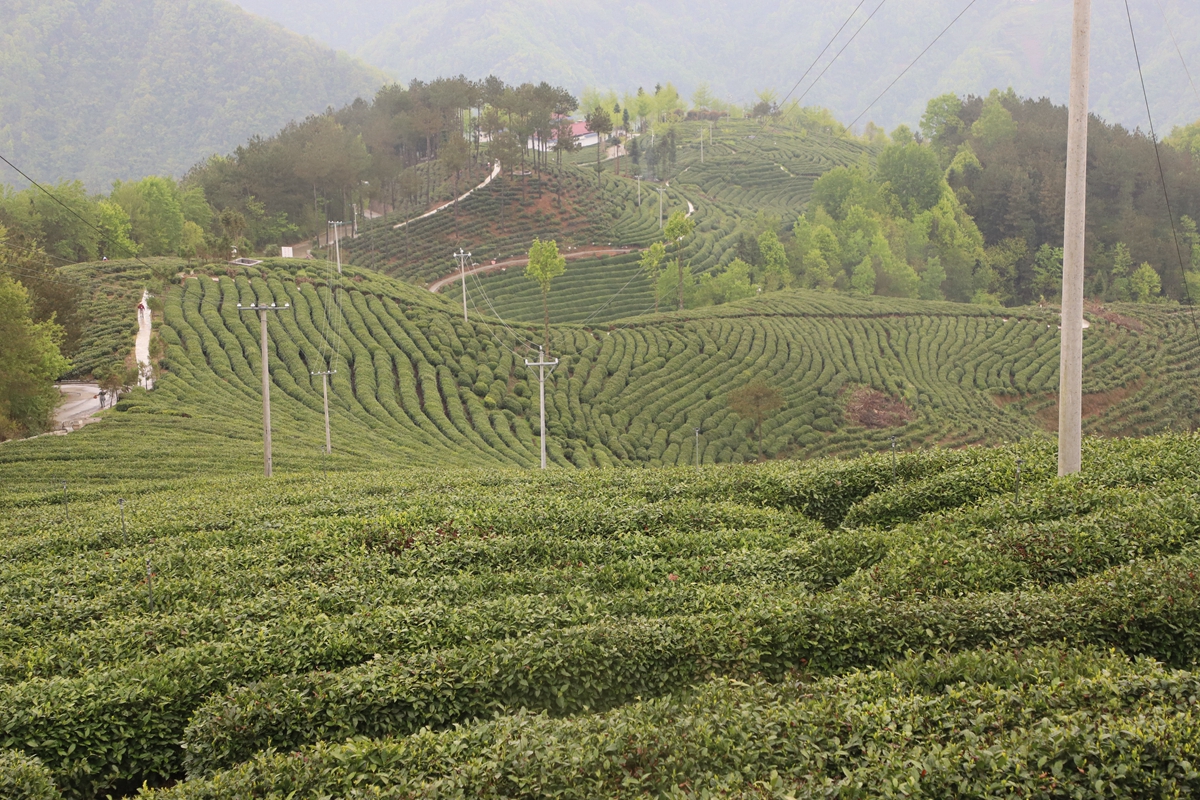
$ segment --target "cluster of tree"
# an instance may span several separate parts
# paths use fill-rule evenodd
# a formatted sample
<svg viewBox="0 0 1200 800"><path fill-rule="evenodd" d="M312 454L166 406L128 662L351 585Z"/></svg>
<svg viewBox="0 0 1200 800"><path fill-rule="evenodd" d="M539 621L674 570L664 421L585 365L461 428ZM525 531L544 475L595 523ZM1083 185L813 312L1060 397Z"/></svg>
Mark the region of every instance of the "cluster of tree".
<svg viewBox="0 0 1200 800"><path fill-rule="evenodd" d="M981 299L976 266L984 256L984 243L980 232L947 183L934 150L917 142L906 128L895 131L892 142L880 152L874 170L866 165L838 168L826 173L815 183L811 205L798 220L786 249L788 270L776 268L779 276L763 288L770 289L789 284L824 290L833 289L857 294L967 301Z"/></svg>
<svg viewBox="0 0 1200 800"><path fill-rule="evenodd" d="M53 382L69 368L69 361L61 354L66 332L55 320L54 313L36 309L34 300L19 278L26 279L26 267L37 266L39 261L29 264L12 249L5 247L6 232L0 225L0 441L43 431L49 427L59 394ZM38 271L44 283L47 278Z"/></svg>
<svg viewBox="0 0 1200 800"><path fill-rule="evenodd" d="M233 209L250 218L259 209L280 227L264 233L278 241L323 230L329 219L347 220L373 202L392 208L431 202L435 190L448 180L458 195L458 184L464 170L469 180L483 159L497 160L508 170L524 170L528 161L539 170L550 162L551 142L559 142L559 155L573 144L566 117L579 105L571 93L545 83L510 86L494 76L475 82L462 77L381 87L371 102L359 99L347 107L290 124L273 137L252 139L228 156L215 156L193 168L182 182L185 187L200 187L215 207Z"/></svg>
<svg viewBox="0 0 1200 800"><path fill-rule="evenodd" d="M50 195L34 187L18 192L0 188L0 224L7 226L10 247L31 251L40 248L52 259L70 263L122 258L164 256L227 258L234 248L257 247L264 241L276 241L289 230L287 220L281 216L269 217L264 206L252 199L238 208L225 207L218 210L209 203L202 186L181 184L170 177L151 176L134 182L115 181L111 193L89 195L80 181L63 182L49 188Z"/></svg>
<svg viewBox="0 0 1200 800"><path fill-rule="evenodd" d="M976 287L1003 304L1022 304L1056 296L1060 291L1068 110L1044 100L1019 99L1011 90L991 92L987 97L943 95L930 102L921 124L921 137L945 172L956 197L976 222L987 250L975 268ZM1157 152L1150 136L1092 118L1089 125L1089 163L1086 254L1087 295L1104 300L1150 299L1161 294L1180 301L1186 298L1184 274L1193 289L1200 284L1200 244L1193 221L1200 213L1200 124L1178 129ZM1160 156L1175 218L1168 212L1159 171Z"/></svg>

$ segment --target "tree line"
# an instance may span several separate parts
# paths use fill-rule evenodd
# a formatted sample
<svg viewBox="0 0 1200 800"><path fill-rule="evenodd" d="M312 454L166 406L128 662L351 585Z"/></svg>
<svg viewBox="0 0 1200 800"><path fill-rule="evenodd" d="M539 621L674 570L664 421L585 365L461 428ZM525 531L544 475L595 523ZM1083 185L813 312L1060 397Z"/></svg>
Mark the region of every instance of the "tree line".
<svg viewBox="0 0 1200 800"><path fill-rule="evenodd" d="M552 152L549 145L569 123L568 117L579 104L567 90L544 83L512 86L493 76L475 82L461 77L382 87L370 102L360 99L346 107L292 123L271 138L256 137L227 156L214 156L193 168L183 180L185 186L201 188L214 207L244 211L252 204L260 204L286 222L294 239L323 231L328 220L348 220L374 202L390 209L427 205L444 184L451 185L457 197L462 179L473 180L482 161L497 160L510 171L547 167ZM559 137L560 151L570 144L569 137Z"/></svg>
<svg viewBox="0 0 1200 800"><path fill-rule="evenodd" d="M764 215L744 224L736 257L721 275L708 279L728 286L734 298L745 296L747 280L767 291L785 286L1011 306L1056 300L1061 292L1067 108L994 90L987 97L946 95L931 100L917 130L901 125L889 135L870 124L865 137L880 148L873 162L831 170L816 181L811 202L793 225ZM1089 129L1089 169L1085 292L1100 302L1178 300L1200 299L1200 145L1200 123L1175 130L1158 148L1148 135L1092 118ZM1158 167L1160 156L1172 207L1169 214ZM781 262L774 241L782 243L787 258Z"/></svg>

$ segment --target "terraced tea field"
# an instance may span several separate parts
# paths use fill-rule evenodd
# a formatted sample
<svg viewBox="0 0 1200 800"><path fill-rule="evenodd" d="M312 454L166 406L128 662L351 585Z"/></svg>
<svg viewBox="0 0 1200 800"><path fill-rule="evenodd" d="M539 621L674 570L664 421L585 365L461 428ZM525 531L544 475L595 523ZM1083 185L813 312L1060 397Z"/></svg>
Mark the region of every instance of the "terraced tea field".
<svg viewBox="0 0 1200 800"><path fill-rule="evenodd" d="M310 797L625 797L793 797L862 796L868 787L893 786L910 796L1156 797L1193 795L1200 788L1197 659L1200 654L1200 438L1089 441L1082 476L1057 480L1053 447L1038 441L997 449L936 450L854 460L654 470L554 471L399 469L282 471L272 480L227 471L201 446L189 453L216 470L206 475L161 472L142 479L90 476L88 461L61 464L67 487L12 480L12 463L0 466L7 490L0 497L0 787L14 800L91 800L108 796L174 800ZM172 432L147 424L140 435L170 449ZM119 455L143 456L131 441Z"/></svg>
<svg viewBox="0 0 1200 800"><path fill-rule="evenodd" d="M716 204L725 212L738 216L751 216L760 211L775 215L789 224L803 211L811 197L812 186L819 177L834 167L871 163L877 148L863 142L776 124L747 120L726 120L714 126L710 144L707 123L684 123L679 126L682 147L677 160L677 171L671 179L674 186L697 203ZM703 131L705 140L703 162L700 154L699 139Z"/></svg>
<svg viewBox="0 0 1200 800"><path fill-rule="evenodd" d="M556 239L562 248L617 244L642 246L658 236L657 193L652 209L648 189L641 207L637 205L637 183L606 175L598 188L595 175L566 167L541 176L503 177L460 203L456 217L451 207L433 216L396 228L394 220L372 222L357 238L343 242L343 260L359 266L368 267L409 282L424 285L449 272L457 264L450 255L461 247L471 252L479 263L527 253L533 238ZM668 208L686 207L686 202L671 193Z"/></svg>
<svg viewBox="0 0 1200 800"><path fill-rule="evenodd" d="M372 223L358 239L347 242L343 253L348 262L378 270L412 283L427 284L456 270L450 254L462 247L480 263L523 255L535 237L556 239L564 250L614 245L642 248L658 237L658 183L643 181L640 205L634 164L625 157L621 177L614 174L615 162L606 162L598 184L593 164L581 159L543 177L511 178L496 183L460 204L457 221L450 210L396 229L390 221ZM814 181L829 168L855 164L873 157L873 148L857 141L742 120L720 122L701 162L699 137L706 124L684 122L677 127L681 138L677 162L664 189L663 216L691 210L698 230L679 255L694 274L717 269L732 260L739 222L765 211L790 224L807 204ZM637 266L637 256L573 261L566 275L557 281L551 299L552 318L561 322L608 322L641 315L653 307L653 288ZM482 274L468 281L474 304L482 311L515 321L535 321L541 317L539 289L518 270Z"/></svg>
<svg viewBox="0 0 1200 800"><path fill-rule="evenodd" d="M758 450L752 423L729 410L728 394L759 378L780 391L786 406L763 424L761 448L766 458L851 455L897 447L1001 443L1054 429L1058 358L1057 319L1047 311L787 292L698 312L669 313L611 326L555 325L550 353L563 361L546 384L550 461L557 467L716 464L753 460ZM66 467L98 476L133 467L120 463L130 446L184 474L203 474L212 462L253 466L260 454L260 384L257 319L238 311L237 303L272 302L292 308L269 319L276 469L301 471L320 464L323 432L320 380L309 374L330 368L335 470L366 463L531 467L538 459L536 374L523 365L541 339L540 328L475 315L467 325L453 304L428 292L372 273L349 269L335 301L329 299L330 266L315 262L275 261L247 273L188 276L163 297L166 369L154 393L131 395L102 422L66 439L4 445L0 459L9 479L47 480ZM1192 387L1197 376L1197 340L1185 313L1163 307L1131 307L1119 315L1093 316L1085 338L1085 428L1093 434L1128 435L1191 429L1199 420Z"/></svg>

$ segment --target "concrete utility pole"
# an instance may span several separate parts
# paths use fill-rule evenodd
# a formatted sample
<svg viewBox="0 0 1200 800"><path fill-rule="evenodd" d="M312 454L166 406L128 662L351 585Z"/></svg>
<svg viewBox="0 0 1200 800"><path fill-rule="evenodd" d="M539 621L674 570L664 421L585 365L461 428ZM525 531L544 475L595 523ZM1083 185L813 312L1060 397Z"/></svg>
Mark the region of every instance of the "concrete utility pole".
<svg viewBox="0 0 1200 800"><path fill-rule="evenodd" d="M659 212L659 227L661 231L663 228L663 189L660 185L658 189L660 197Z"/></svg>
<svg viewBox="0 0 1200 800"><path fill-rule="evenodd" d="M699 444L700 428L694 428L695 436L695 444L694 448L695 458L695 465L698 469L700 466L700 449Z"/></svg>
<svg viewBox="0 0 1200 800"><path fill-rule="evenodd" d="M326 455L332 454L328 391L328 382L329 376L336 374L336 370L331 371L315 372L309 374L314 376L318 375L322 376L323 390L324 420L325 424L325 438L326 442L325 449Z"/></svg>
<svg viewBox="0 0 1200 800"><path fill-rule="evenodd" d="M705 163L704 162L704 141L703 130L700 137L701 164Z"/></svg>
<svg viewBox="0 0 1200 800"><path fill-rule="evenodd" d="M334 243L336 256L337 270L339 275L342 275L342 270L340 256L340 227L345 223L341 221L329 222L329 224L334 226Z"/></svg>
<svg viewBox="0 0 1200 800"><path fill-rule="evenodd" d="M1091 0L1074 0L1073 31L1069 115L1061 327L1059 414L1059 476L1077 473L1081 470L1081 405L1083 326L1084 251L1085 241L1090 42Z"/></svg>
<svg viewBox="0 0 1200 800"><path fill-rule="evenodd" d="M642 205L642 200L641 187L642 175L638 174L640 175L635 176L638 186L638 207L640 208Z"/></svg>
<svg viewBox="0 0 1200 800"><path fill-rule="evenodd" d="M264 459L264 476L270 478L273 472L272 456L270 400L270 380L267 345L268 338L267 331L267 311L281 311L290 308L290 303L280 307L273 303L269 305L256 305L243 306L240 302L237 307L241 311L255 311L259 314L260 324L261 358L263 401Z"/></svg>
<svg viewBox="0 0 1200 800"><path fill-rule="evenodd" d="M547 466L546 443L545 398L545 380L547 375L546 368L549 367L551 373L559 363L558 359L547 361L542 347L539 347L539 358L537 362L531 362L526 359L525 364L529 367L538 367L539 371L540 397L540 431L541 469L545 470Z"/></svg>
<svg viewBox="0 0 1200 800"><path fill-rule="evenodd" d="M458 260L460 267L462 290L463 314L464 322L469 322L468 318L467 301L465 264L472 255L471 253L465 253L460 246L459 252L451 256Z"/></svg>

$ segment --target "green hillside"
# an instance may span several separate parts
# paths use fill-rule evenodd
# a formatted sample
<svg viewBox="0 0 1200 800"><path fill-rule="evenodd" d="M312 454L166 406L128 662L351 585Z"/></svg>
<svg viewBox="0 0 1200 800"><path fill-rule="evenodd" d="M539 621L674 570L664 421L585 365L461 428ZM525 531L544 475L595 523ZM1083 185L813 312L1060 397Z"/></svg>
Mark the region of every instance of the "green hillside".
<svg viewBox="0 0 1200 800"><path fill-rule="evenodd" d="M797 126L765 126L750 120L724 120L711 131L707 123L679 123L676 165L669 168L667 185L643 180L639 207L638 166L625 156L618 176L614 159L605 163L599 184L594 174L594 150L574 155L577 165L548 170L547 175L501 179L461 203L456 215L448 211L395 228L399 216L372 223L342 248L345 261L424 285L455 270L455 261L448 256L462 246L480 263L524 255L533 237L556 239L564 249L621 246L641 248L660 237L658 188L664 188L663 217L692 208L699 236L688 242L680 254L694 274L720 270L737 255L738 237L747 232L759 213L791 224L809 202L814 181L831 168L871 162L877 147ZM654 288L638 266L638 253L572 261L549 297L553 321L604 323L645 313L654 308ZM517 321L536 322L542 315L539 288L518 269L483 273L468 280L469 304L482 312ZM699 136L706 140L702 162ZM457 292L457 283L443 291Z"/></svg>
<svg viewBox="0 0 1200 800"><path fill-rule="evenodd" d="M556 467L686 465L697 460L695 428L699 428L699 460L706 465L754 460L757 450L752 421L729 410L728 394L759 378L781 391L786 407L763 424L761 448L766 458L849 455L886 449L894 435L900 449L1001 443L1054 429L1059 336L1054 312L800 292L779 293L696 312L677 312L595 327L555 325L550 352L564 361L546 385L550 460ZM80 474L204 474L211 470L254 469L261 455L257 320L236 310L237 302L290 303L293 309L270 318L276 468L285 474L318 465L323 442L320 382L309 373L333 367L331 401L337 470L364 463L530 467L537 461L537 376L522 363L541 339L541 328L476 315L467 325L454 305L421 289L357 270L347 270L334 303L329 300L330 264L278 261L256 269L189 276L161 297L166 354L157 390L129 396L100 423L70 437L11 443L0 450L5 480L46 480L62 457ZM1191 387L1197 368L1197 337L1185 310L1132 306L1091 312L1085 340L1085 430L1104 435L1143 435L1170 429L1190 429L1200 418Z"/></svg>
<svg viewBox="0 0 1200 800"><path fill-rule="evenodd" d="M1044 443L807 463L593 472L374 468L325 476L313 464L272 479L170 472L139 479L91 479L87 460L59 464L67 485L10 484L0 499L0 716L0 782L9 797L82 800L135 795L146 800L242 800L249 797L625 798L631 785L649 796L822 797L882 785L902 785L909 796L1161 797L1195 795L1200 779L1189 766L1200 749L1196 720L1200 556L1200 442L1193 436L1088 443L1083 476L1055 479L1054 449ZM187 442L199 473L215 450ZM164 429L147 423L137 435L171 443ZM136 462L136 444L120 452Z"/></svg>
<svg viewBox="0 0 1200 800"><path fill-rule="evenodd" d="M197 0L185 3L144 0L117 4L92 2L11 0L3 5L5 24L0 32L0 150L39 182L80 179L93 191L106 190L114 179L130 180L153 174L181 175L201 159L233 149L252 136L271 134L290 121L369 95L384 82L383 74L332 50L244 12L224 0ZM20 183L18 174L0 174L0 183Z"/></svg>

